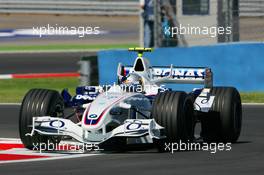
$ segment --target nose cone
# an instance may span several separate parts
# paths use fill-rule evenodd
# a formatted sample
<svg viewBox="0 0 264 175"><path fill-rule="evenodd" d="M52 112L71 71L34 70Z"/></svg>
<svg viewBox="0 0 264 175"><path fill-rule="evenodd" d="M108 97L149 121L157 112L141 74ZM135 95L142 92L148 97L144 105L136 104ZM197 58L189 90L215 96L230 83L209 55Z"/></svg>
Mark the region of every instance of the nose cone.
<svg viewBox="0 0 264 175"><path fill-rule="evenodd" d="M124 95L120 93L104 93L100 95L86 108L86 109L83 115L82 120L82 127L89 130L93 130L100 129L102 125L107 118L110 109L126 98L126 95Z"/></svg>

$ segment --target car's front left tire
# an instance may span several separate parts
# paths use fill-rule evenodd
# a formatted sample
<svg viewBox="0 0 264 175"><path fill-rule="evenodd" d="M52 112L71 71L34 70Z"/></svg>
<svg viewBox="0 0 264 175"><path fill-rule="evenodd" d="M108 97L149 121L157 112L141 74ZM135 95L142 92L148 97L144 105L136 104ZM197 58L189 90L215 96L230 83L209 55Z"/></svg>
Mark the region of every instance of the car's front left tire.
<svg viewBox="0 0 264 175"><path fill-rule="evenodd" d="M46 136L36 133L32 136L25 135L32 132L32 118L35 117L47 116L58 117L63 117L64 104L61 96L58 92L54 90L38 89L31 89L25 96L22 102L20 110L19 119L19 132L21 140L25 147L29 149L33 149L35 147L39 147L41 144L54 143L52 144L59 143L60 139L60 137L56 136Z"/></svg>
<svg viewBox="0 0 264 175"><path fill-rule="evenodd" d="M165 134L167 138L164 140L154 140L155 143L159 150L159 151L163 151L165 147L165 142L171 143L172 142L191 142L194 137L194 127L195 121L193 107L193 102L189 95L182 91L166 91L166 92L158 94L154 101L153 105L152 116L158 124L165 128Z"/></svg>

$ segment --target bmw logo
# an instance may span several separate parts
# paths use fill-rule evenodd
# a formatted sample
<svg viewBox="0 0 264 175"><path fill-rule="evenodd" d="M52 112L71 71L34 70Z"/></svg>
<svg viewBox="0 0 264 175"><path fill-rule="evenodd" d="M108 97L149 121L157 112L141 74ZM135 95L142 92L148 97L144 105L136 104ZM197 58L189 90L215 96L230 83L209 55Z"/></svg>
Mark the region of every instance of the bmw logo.
<svg viewBox="0 0 264 175"><path fill-rule="evenodd" d="M96 114L91 114L91 116L90 114L88 118L94 119L98 117L97 116Z"/></svg>

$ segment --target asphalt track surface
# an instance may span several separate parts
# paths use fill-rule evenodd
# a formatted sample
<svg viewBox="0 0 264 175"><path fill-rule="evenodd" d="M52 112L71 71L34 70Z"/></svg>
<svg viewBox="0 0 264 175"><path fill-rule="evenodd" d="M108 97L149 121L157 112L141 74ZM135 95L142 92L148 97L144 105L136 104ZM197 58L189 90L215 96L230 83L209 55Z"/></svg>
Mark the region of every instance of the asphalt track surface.
<svg viewBox="0 0 264 175"><path fill-rule="evenodd" d="M144 174L158 175L165 174L222 174L240 174L262 174L264 168L263 164L264 160L264 129L263 125L264 121L263 115L264 111L264 106L259 105L251 105L249 106L243 106L243 129L238 143L232 145L232 150L220 152L213 154L209 152L203 151L177 152L173 154L169 153L157 153L155 149L131 151L124 153L109 153L105 154L79 158L30 162L3 164L0 165L0 174L21 174L61 174L65 175L70 174L127 174L125 175ZM0 137L18 137L17 129L19 106L1 105L0 108Z"/></svg>
<svg viewBox="0 0 264 175"><path fill-rule="evenodd" d="M64 53L18 53L20 54L14 53L16 54L8 53L0 53L0 74L4 74L25 73L56 73L71 72L75 72L79 70L79 65L77 64L81 57L84 56L94 56L97 54L94 52L66 52Z"/></svg>

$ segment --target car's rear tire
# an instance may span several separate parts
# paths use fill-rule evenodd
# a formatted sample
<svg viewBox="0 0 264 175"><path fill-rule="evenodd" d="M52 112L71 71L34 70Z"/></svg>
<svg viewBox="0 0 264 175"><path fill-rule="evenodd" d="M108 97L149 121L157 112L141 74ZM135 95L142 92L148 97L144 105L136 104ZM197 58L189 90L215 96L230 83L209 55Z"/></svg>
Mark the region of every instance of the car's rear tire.
<svg viewBox="0 0 264 175"><path fill-rule="evenodd" d="M202 136L206 142L229 142L233 143L237 141L240 135L242 122L242 108L240 95L236 88L230 87L215 87L211 89L211 93L215 98L212 107L208 113L201 117L202 131Z"/></svg>
<svg viewBox="0 0 264 175"><path fill-rule="evenodd" d="M63 115L64 105L63 100L61 96L58 92L53 90L39 89L31 89L25 96L22 103L20 110L19 121L19 131L20 137L25 147L29 149L32 149L36 147L39 147L41 143L44 144L51 143L56 144L54 143L59 143L60 139L60 137L56 136L46 136L36 133L35 132L33 136L26 136L26 134L31 132L32 128L32 118L36 116L43 116L62 117Z"/></svg>
<svg viewBox="0 0 264 175"><path fill-rule="evenodd" d="M194 137L194 119L193 102L191 98L184 92L180 91L175 92L171 91L168 91L163 93L158 94L154 101L153 105L152 116L158 124L165 128L165 134L167 138L164 140L154 140L154 143L158 146L159 151L163 151L165 147L164 142L188 142L192 141Z"/></svg>

